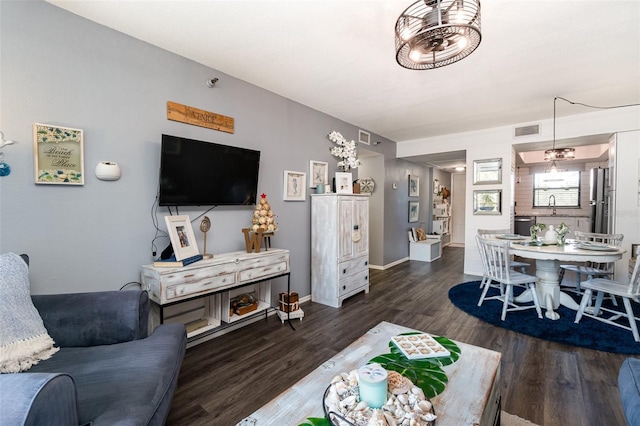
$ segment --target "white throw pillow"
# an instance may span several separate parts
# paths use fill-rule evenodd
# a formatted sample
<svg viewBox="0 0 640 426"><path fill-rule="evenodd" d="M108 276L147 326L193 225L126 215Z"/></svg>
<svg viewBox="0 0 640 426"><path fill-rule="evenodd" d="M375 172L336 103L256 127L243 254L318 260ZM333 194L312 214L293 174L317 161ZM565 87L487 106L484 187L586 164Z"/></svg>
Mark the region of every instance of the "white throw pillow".
<svg viewBox="0 0 640 426"><path fill-rule="evenodd" d="M22 258L14 253L0 254L0 373L15 373L27 370L40 361L49 358L60 349L53 346L55 342L49 335L38 312L32 302L30 295L30 284L28 276L28 267Z"/></svg>

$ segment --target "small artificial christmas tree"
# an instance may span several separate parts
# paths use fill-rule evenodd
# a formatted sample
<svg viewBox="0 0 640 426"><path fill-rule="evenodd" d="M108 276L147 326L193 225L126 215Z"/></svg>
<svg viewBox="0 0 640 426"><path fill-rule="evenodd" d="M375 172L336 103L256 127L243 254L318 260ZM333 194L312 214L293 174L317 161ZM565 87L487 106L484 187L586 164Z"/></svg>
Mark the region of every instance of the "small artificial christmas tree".
<svg viewBox="0 0 640 426"><path fill-rule="evenodd" d="M275 215L270 205L267 200L267 195L263 193L257 205L253 215L251 229L254 233L261 229L263 233L277 231L277 225L275 219Z"/></svg>

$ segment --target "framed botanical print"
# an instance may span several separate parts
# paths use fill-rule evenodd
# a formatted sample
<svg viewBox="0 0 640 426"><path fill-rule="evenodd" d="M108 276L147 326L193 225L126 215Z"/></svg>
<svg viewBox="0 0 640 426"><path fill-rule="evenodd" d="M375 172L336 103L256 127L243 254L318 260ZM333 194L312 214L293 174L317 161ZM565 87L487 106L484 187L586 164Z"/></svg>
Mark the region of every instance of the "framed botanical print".
<svg viewBox="0 0 640 426"><path fill-rule="evenodd" d="M419 177L414 175L409 175L409 196L412 197L418 197L419 195Z"/></svg>
<svg viewBox="0 0 640 426"><path fill-rule="evenodd" d="M318 184L328 184L328 163L319 161L311 160L309 165L310 185L311 188L316 188Z"/></svg>
<svg viewBox="0 0 640 426"><path fill-rule="evenodd" d="M34 135L34 160L35 184L42 184L84 185L83 131L83 130L36 123L33 127Z"/></svg>
<svg viewBox="0 0 640 426"><path fill-rule="evenodd" d="M501 215L501 190L496 189L494 190L479 190L473 191L473 215Z"/></svg>
<svg viewBox="0 0 640 426"><path fill-rule="evenodd" d="M305 201L306 197L306 173L302 172L284 170L283 193L283 201Z"/></svg>
<svg viewBox="0 0 640 426"><path fill-rule="evenodd" d="M409 211L408 220L411 224L418 221L419 213L419 202L417 201L409 201Z"/></svg>
<svg viewBox="0 0 640 426"><path fill-rule="evenodd" d="M199 250L197 244L190 221L189 216L185 215L178 215L174 216L165 216L165 220L167 228L176 259L179 261L199 254Z"/></svg>

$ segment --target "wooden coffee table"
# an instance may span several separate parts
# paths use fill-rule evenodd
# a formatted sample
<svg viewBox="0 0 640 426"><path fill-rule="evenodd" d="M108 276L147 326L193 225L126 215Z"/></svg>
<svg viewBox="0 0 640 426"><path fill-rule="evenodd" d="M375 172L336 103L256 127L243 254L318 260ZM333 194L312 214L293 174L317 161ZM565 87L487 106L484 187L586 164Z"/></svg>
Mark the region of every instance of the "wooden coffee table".
<svg viewBox="0 0 640 426"><path fill-rule="evenodd" d="M295 425L302 423L309 417L323 417L322 399L325 391L334 376L342 372L348 372L365 364L375 356L389 352L388 344L392 336L407 332L421 331L386 322L381 322L349 346L299 381L277 397L240 422L236 426ZM444 392L432 399L437 417L436 426L485 425L499 425L500 401L500 353L456 341L461 350L461 355L458 361L443 368L449 380Z"/></svg>

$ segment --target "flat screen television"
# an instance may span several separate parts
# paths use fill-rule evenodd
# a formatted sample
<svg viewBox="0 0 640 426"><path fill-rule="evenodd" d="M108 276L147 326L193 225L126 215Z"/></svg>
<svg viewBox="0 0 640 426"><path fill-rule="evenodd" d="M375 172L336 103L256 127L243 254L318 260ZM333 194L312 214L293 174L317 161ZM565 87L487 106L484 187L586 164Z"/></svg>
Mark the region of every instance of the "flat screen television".
<svg viewBox="0 0 640 426"><path fill-rule="evenodd" d="M167 135L162 134L161 159L159 182L159 206L206 206L229 205L254 205L256 201L260 155L259 151Z"/></svg>

